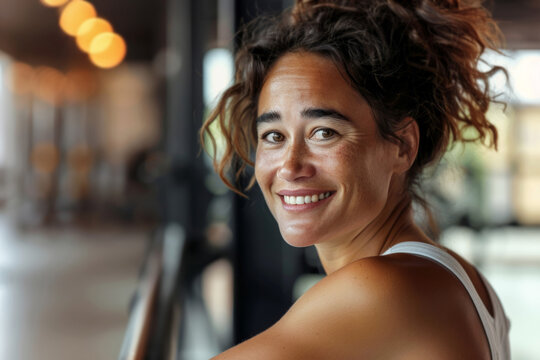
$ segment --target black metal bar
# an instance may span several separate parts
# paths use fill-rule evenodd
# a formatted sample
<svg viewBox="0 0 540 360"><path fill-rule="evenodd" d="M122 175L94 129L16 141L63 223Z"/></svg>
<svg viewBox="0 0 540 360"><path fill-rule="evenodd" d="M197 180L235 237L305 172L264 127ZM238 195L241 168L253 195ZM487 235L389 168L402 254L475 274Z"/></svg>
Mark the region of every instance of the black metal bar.
<svg viewBox="0 0 540 360"><path fill-rule="evenodd" d="M234 342L238 343L249 338L266 329L276 322L285 313L292 303L292 290L294 281L303 270L303 262L304 250L290 247L282 239L277 226L272 216L268 210L259 188L256 186L248 193L249 199L236 197L234 205L234 248L235 252L234 263L235 284L234 297ZM276 14L293 3L288 0L236 0L235 7L235 14L237 30L256 16L263 14ZM247 174L247 179L253 174Z"/></svg>
<svg viewBox="0 0 540 360"><path fill-rule="evenodd" d="M144 358L147 351L147 345L151 336L150 331L152 320L154 305L159 292L159 287L162 264L161 247L161 240L150 249L150 250L143 268L138 287L133 301L126 331L118 359L121 360L140 360Z"/></svg>
<svg viewBox="0 0 540 360"><path fill-rule="evenodd" d="M206 221L206 210L209 197L204 185L204 168L201 158L196 157L199 151L198 132L202 122L203 111L202 88L202 61L206 44L205 4L210 0L168 0L166 8L167 35L167 52L174 58L179 59L180 67L167 69L165 112L165 125L164 150L171 165L165 182L164 213L164 242L165 256L169 261L164 260L164 271L158 300L155 308L152 334L147 351L146 359L155 360L168 359L176 347L171 345L171 341L177 341L176 337L180 328L175 317L176 309L182 307L185 286L181 266L184 246L189 248L191 242L201 241ZM180 231L181 228L182 236L169 234Z"/></svg>

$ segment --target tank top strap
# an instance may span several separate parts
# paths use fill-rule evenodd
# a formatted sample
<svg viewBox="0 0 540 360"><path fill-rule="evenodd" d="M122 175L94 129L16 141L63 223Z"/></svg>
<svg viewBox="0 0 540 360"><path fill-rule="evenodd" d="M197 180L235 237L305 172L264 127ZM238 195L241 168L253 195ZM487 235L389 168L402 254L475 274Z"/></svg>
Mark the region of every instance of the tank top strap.
<svg viewBox="0 0 540 360"><path fill-rule="evenodd" d="M419 242L403 242L395 245L385 251L382 255L388 255L398 253L405 253L419 256L427 258L438 263L447 269L458 278L465 288L474 304L483 325L488 341L493 359L497 359L499 351L495 348L497 343L497 336L494 322L495 320L489 312L478 294L472 282L464 269L461 265L454 257L444 250L430 244ZM495 315L495 307L499 305L493 301L493 292L487 281L482 276L482 279L486 285L490 294L492 301Z"/></svg>

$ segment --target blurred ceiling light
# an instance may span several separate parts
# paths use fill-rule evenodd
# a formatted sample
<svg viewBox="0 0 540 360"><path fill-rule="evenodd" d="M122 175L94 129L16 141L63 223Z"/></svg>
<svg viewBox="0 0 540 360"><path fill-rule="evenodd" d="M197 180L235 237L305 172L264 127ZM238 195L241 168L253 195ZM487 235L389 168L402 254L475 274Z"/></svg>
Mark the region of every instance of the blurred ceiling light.
<svg viewBox="0 0 540 360"><path fill-rule="evenodd" d="M71 0L40 0L43 5L50 7L58 7L62 6Z"/></svg>
<svg viewBox="0 0 540 360"><path fill-rule="evenodd" d="M78 29L76 37L77 44L80 49L85 52L90 52L90 45L93 39L98 35L102 33L108 32L112 32L113 28L110 23L106 20L101 18L90 18L82 23Z"/></svg>
<svg viewBox="0 0 540 360"><path fill-rule="evenodd" d="M97 89L97 82L94 73L86 69L78 68L80 69L73 69L67 72L66 77L66 88L64 94L66 100L77 102L86 100L96 93Z"/></svg>
<svg viewBox="0 0 540 360"><path fill-rule="evenodd" d="M89 51L90 59L93 64L101 68L112 68L120 64L125 57L127 48L124 39L118 34L111 32L98 34L91 42Z"/></svg>
<svg viewBox="0 0 540 360"><path fill-rule="evenodd" d="M43 100L52 104L58 104L62 98L66 82L65 76L59 71L49 67L41 66L36 69L36 83L34 89L35 96Z"/></svg>
<svg viewBox="0 0 540 360"><path fill-rule="evenodd" d="M5 77L6 83L6 87L13 93L19 95L26 95L32 92L33 88L35 73L34 69L30 65L20 62L15 62L9 67Z"/></svg>
<svg viewBox="0 0 540 360"><path fill-rule="evenodd" d="M96 17L97 13L93 5L87 1L81 0L74 0L67 4L64 8L61 13L59 23L63 31L72 36L76 36L79 28L86 20Z"/></svg>

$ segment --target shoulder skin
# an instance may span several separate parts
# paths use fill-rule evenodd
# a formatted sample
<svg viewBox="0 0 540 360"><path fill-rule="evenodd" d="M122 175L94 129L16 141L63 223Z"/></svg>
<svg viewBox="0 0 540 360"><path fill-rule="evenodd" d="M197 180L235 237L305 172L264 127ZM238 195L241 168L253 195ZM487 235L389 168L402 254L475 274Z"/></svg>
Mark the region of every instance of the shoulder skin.
<svg viewBox="0 0 540 360"><path fill-rule="evenodd" d="M350 264L323 279L300 298L282 318L268 330L214 358L218 360L233 359L237 360L250 359L270 360L364 359L489 359L489 349L481 323L467 292L453 275L440 266L426 259L406 254L397 254L389 256L366 258Z"/></svg>

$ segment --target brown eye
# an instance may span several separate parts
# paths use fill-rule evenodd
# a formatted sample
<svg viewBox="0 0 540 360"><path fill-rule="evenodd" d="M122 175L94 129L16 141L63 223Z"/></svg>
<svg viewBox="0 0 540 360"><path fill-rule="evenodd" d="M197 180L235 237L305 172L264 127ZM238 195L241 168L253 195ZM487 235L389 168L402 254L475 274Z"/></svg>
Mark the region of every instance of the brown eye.
<svg viewBox="0 0 540 360"><path fill-rule="evenodd" d="M278 143L283 141L284 140L284 136L281 134L277 132L273 131L274 132L269 132L263 135L262 139L270 143Z"/></svg>
<svg viewBox="0 0 540 360"><path fill-rule="evenodd" d="M314 138L317 140L326 140L332 138L337 133L333 130L328 128L321 128L323 129L318 129L314 134Z"/></svg>

